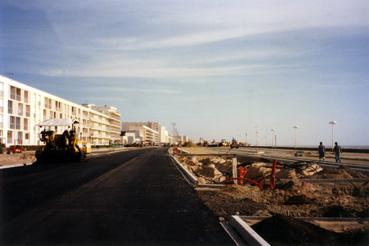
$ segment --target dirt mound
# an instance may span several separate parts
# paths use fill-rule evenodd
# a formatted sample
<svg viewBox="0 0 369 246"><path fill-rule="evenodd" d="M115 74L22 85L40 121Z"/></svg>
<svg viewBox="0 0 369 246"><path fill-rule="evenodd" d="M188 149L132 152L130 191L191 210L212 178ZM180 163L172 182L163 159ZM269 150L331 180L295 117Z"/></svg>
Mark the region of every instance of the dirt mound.
<svg viewBox="0 0 369 246"><path fill-rule="evenodd" d="M313 201L304 195L296 195L288 197L284 203L286 205L294 205L305 204L309 204L313 202Z"/></svg>
<svg viewBox="0 0 369 246"><path fill-rule="evenodd" d="M289 217L281 215L275 215L252 226L255 231L267 241L272 244L277 243L292 245L305 244L334 245L332 242L337 236L335 232L328 231L312 224L299 220Z"/></svg>
<svg viewBox="0 0 369 246"><path fill-rule="evenodd" d="M357 176L357 174L356 174L350 170L343 168L339 168L337 169L326 169L319 173L314 175L313 178L334 179L350 179Z"/></svg>
<svg viewBox="0 0 369 246"><path fill-rule="evenodd" d="M356 215L355 211L352 211L343 207L339 205L330 205L332 206L327 206L322 208L321 211L322 216L325 217L356 217Z"/></svg>
<svg viewBox="0 0 369 246"><path fill-rule="evenodd" d="M265 205L257 203L249 199L242 198L238 199L225 194L214 191L198 191L198 195L205 204L211 209L212 209L216 216L220 216L225 217L234 214L239 213L243 215L260 215L261 211L266 211Z"/></svg>

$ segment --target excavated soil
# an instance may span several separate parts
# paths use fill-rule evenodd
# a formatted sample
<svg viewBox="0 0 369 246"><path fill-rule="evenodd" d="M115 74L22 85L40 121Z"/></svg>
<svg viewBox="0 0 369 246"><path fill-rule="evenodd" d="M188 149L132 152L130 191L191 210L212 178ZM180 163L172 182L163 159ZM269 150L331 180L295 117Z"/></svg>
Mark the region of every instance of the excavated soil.
<svg viewBox="0 0 369 246"><path fill-rule="evenodd" d="M293 218L281 215L275 215L252 226L252 228L261 236L272 245L368 245L369 241L369 231L365 230L342 233L335 233L335 232L326 230L318 226Z"/></svg>
<svg viewBox="0 0 369 246"><path fill-rule="evenodd" d="M32 163L36 161L36 159L34 153L35 152L22 152L24 153L8 154L0 154L0 166L4 166L8 165L17 164Z"/></svg>
<svg viewBox="0 0 369 246"><path fill-rule="evenodd" d="M369 175L343 168L336 169L322 168L316 163L299 163L287 167L279 165L276 172L277 183L276 189L272 190L268 187L271 171L270 163L266 163L259 160L245 159L238 163L239 167L247 163L247 178L257 180L264 177L263 190L246 182L242 185L234 185L230 184L231 169L232 161L229 157L210 156L182 156L178 157L188 170L196 175L200 184L227 183L226 187L216 190L199 190L198 194L205 204L214 211L216 215L225 217L237 213L244 215L269 215L277 213L285 216L302 217L369 217L369 182L351 182L342 183L337 181L344 179L367 178ZM330 182L318 183L310 183L303 180L307 179L330 179Z"/></svg>
<svg viewBox="0 0 369 246"><path fill-rule="evenodd" d="M341 234L325 230L312 224L296 220L294 217L344 217L369 218L369 182L355 182L350 179L358 178L369 178L368 174L354 171L346 168L323 168L317 163L299 163L289 166L278 165L276 175L277 182L275 189L271 190L269 184L271 169L271 164L260 158L256 160L252 158L238 159L238 166L245 166L248 170L246 177L255 180L264 178L262 190L249 183L235 185L228 181L231 174L231 168L232 162L229 158L209 155L200 157L183 157L179 158L189 171L193 172L198 178L200 184L224 183L229 184L219 189L201 189L197 191L200 198L217 216L222 217L238 214L249 216L272 216L272 217L253 226L255 230L274 245L368 245L369 229L362 231L352 231ZM313 183L305 179L329 179L328 182ZM351 182L338 182L344 179Z"/></svg>
<svg viewBox="0 0 369 246"><path fill-rule="evenodd" d="M368 197L356 196L344 194L337 194L331 191L339 189L333 185L324 185L304 183L300 185L294 185L287 189L280 189L272 190L266 189L262 190L253 186L247 186L233 185L217 190L199 190L198 194L205 204L214 211L217 216L228 216L238 212L243 215L257 216L260 215L270 215L276 213L288 216L299 217L361 217L365 218L369 217L369 206Z"/></svg>

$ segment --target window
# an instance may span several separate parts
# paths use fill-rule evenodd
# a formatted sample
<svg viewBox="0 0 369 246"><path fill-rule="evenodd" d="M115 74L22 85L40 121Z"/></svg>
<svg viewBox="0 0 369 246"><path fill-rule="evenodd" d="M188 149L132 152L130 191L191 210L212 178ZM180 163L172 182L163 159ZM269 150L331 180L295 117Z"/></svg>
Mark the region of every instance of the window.
<svg viewBox="0 0 369 246"><path fill-rule="evenodd" d="M21 89L20 88L16 88L16 100L21 101Z"/></svg>
<svg viewBox="0 0 369 246"><path fill-rule="evenodd" d="M20 117L16 117L16 129L20 130L21 128L21 121Z"/></svg>
<svg viewBox="0 0 369 246"><path fill-rule="evenodd" d="M29 140L29 133L25 133L25 139L28 140Z"/></svg>
<svg viewBox="0 0 369 246"><path fill-rule="evenodd" d="M22 145L23 143L23 133L22 132L18 132L18 135L17 144Z"/></svg>
<svg viewBox="0 0 369 246"><path fill-rule="evenodd" d="M19 116L23 116L23 104L22 103L18 103L18 114Z"/></svg>
<svg viewBox="0 0 369 246"><path fill-rule="evenodd" d="M3 89L4 85L3 82L0 82L0 98L3 98L4 93Z"/></svg>
<svg viewBox="0 0 369 246"><path fill-rule="evenodd" d="M16 99L16 88L12 86L10 88L10 98L14 100Z"/></svg>
<svg viewBox="0 0 369 246"><path fill-rule="evenodd" d="M10 116L9 121L9 128L11 129L15 129L15 117L14 116Z"/></svg>
<svg viewBox="0 0 369 246"><path fill-rule="evenodd" d="M12 144L13 143L12 132L13 131L8 131L7 134L7 142L8 144Z"/></svg>
<svg viewBox="0 0 369 246"><path fill-rule="evenodd" d="M25 129L23 130L28 130L28 119L26 118L24 118L24 123L23 121L24 125L23 128Z"/></svg>
<svg viewBox="0 0 369 246"><path fill-rule="evenodd" d="M8 112L9 114L13 114L13 102L9 100L8 101Z"/></svg>
<svg viewBox="0 0 369 246"><path fill-rule="evenodd" d="M29 102L29 96L28 91L24 91L24 102L27 103Z"/></svg>
<svg viewBox="0 0 369 246"><path fill-rule="evenodd" d="M46 110L44 108L43 113L43 118L46 119Z"/></svg>
<svg viewBox="0 0 369 246"><path fill-rule="evenodd" d="M26 116L29 117L30 117L30 105L26 105Z"/></svg>
<svg viewBox="0 0 369 246"><path fill-rule="evenodd" d="M45 103L44 104L45 108L51 109L51 102L52 100L46 97L45 98Z"/></svg>

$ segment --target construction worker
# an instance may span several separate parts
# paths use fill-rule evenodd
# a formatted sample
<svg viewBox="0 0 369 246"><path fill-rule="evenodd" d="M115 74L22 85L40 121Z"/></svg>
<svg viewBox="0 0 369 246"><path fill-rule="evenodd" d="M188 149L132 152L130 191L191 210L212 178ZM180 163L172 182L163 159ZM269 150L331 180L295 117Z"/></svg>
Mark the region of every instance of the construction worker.
<svg viewBox="0 0 369 246"><path fill-rule="evenodd" d="M318 147L319 157L319 159L320 161L325 160L325 147L322 143L321 141Z"/></svg>
<svg viewBox="0 0 369 246"><path fill-rule="evenodd" d="M337 142L335 142L335 147L334 145L333 152L335 153L335 157L336 163L341 163L341 158L342 150L340 146L339 146Z"/></svg>

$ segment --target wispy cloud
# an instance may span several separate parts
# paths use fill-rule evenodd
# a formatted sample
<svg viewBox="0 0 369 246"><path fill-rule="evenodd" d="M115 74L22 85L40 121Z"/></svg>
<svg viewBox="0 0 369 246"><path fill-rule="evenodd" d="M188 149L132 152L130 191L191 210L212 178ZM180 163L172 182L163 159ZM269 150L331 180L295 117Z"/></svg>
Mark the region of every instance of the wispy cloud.
<svg viewBox="0 0 369 246"><path fill-rule="evenodd" d="M369 26L369 5L367 0L313 0L304 2L289 0L261 1L237 0L178 1L166 0L138 1L134 0L106 1L102 4L100 0L80 1L71 0L59 1L36 0L32 1L12 0L2 0L0 4L2 18L0 22L0 73L11 72L17 76L22 75L25 81L72 99L100 103L110 103L122 109L131 118L153 118L158 115L168 122L179 121L187 127L186 131L222 137L230 137L235 128L241 130L256 124L271 124L279 128L302 120L314 130L303 130L306 138L316 143L317 135L313 132L322 121L337 119L345 133L344 122L352 125L352 117L348 120L347 115L355 115L355 129L368 131L368 99L367 95ZM362 142L367 141L363 133L346 137L354 142L358 139ZM291 139L281 132L280 140L288 144ZM195 119L204 132L191 128ZM238 116L230 128L229 117ZM76 92L76 84L81 85Z"/></svg>
<svg viewBox="0 0 369 246"><path fill-rule="evenodd" d="M107 91L117 93L124 93L128 92L135 93L154 94L161 94L176 95L184 93L180 90L171 89L159 88L145 88L125 87L117 85L116 85L113 87L95 86L92 88L86 88L86 91L94 91L94 92L98 91L103 93Z"/></svg>
<svg viewBox="0 0 369 246"><path fill-rule="evenodd" d="M50 69L40 70L39 73L45 76L51 76L56 77L60 76L83 77L105 77L109 78L120 77L154 78L206 78L223 76L227 76L231 77L234 76L256 74L274 72L282 70L295 69L304 69L300 65L286 64L276 64L272 65L256 64L252 64L250 65L243 65L219 67L195 68L173 67L141 68L143 67L129 68L117 68L105 67L99 68L95 67L92 69L70 69L66 70L56 69Z"/></svg>

